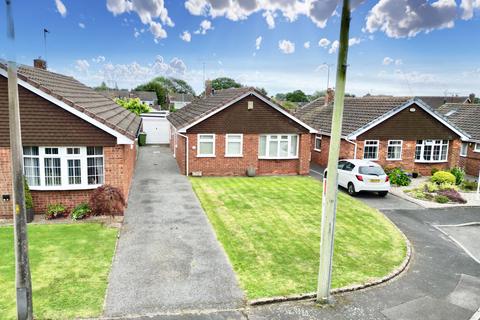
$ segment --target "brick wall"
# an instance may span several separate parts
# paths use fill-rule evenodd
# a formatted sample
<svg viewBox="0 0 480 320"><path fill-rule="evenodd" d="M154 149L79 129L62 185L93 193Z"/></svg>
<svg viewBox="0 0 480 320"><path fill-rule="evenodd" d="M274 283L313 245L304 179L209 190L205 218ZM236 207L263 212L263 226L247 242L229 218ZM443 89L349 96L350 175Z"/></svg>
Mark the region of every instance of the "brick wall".
<svg viewBox="0 0 480 320"><path fill-rule="evenodd" d="M463 166L465 169L466 173L473 176L478 177L479 172L480 168L480 154L479 152L475 152L474 149L475 144L473 144L475 143L469 144L468 152L467 153L467 157L461 157L464 163Z"/></svg>
<svg viewBox="0 0 480 320"><path fill-rule="evenodd" d="M197 157L197 134L188 134L189 146L189 173L196 171L201 171L204 176L245 176L247 167L254 167L258 175L271 175L296 174L305 175L309 173L310 151L310 134L303 134L299 136L299 159L285 160L262 160L258 159L259 134L243 134L243 157L225 157L225 134L217 134L215 141L215 150L216 156L211 158ZM183 137L177 136L176 158L181 172L185 175L185 141Z"/></svg>
<svg viewBox="0 0 480 320"><path fill-rule="evenodd" d="M330 136L322 136L321 152L314 150L315 142L315 135L312 135L312 162L323 167L326 167L328 162L328 158L330 143ZM354 145L342 139L341 141L340 154L340 159L350 159L354 158Z"/></svg>
<svg viewBox="0 0 480 320"><path fill-rule="evenodd" d="M136 147L128 145L118 145L114 147L104 147L105 179L105 183L119 188L124 194L127 199L134 171L136 159ZM88 202L90 196L93 190L71 190L67 191L31 191L34 204L34 210L36 214L43 214L48 204L55 203L62 203L70 209L83 202ZM0 194L11 194L12 190L11 182L10 153L9 148L0 148ZM0 218L4 218L11 217L12 211L12 202L0 204Z"/></svg>

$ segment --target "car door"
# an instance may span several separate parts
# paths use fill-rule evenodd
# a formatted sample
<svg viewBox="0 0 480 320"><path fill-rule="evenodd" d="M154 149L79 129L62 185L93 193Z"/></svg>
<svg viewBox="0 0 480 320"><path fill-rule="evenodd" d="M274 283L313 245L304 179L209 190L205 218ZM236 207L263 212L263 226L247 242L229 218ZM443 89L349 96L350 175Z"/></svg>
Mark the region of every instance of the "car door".
<svg viewBox="0 0 480 320"><path fill-rule="evenodd" d="M353 171L355 167L356 166L352 163L347 161L344 166L343 170L343 177L342 186L346 188L347 188L349 182L353 180L354 176L354 172Z"/></svg>
<svg viewBox="0 0 480 320"><path fill-rule="evenodd" d="M345 187L345 183L344 185L345 179L345 174L344 167L346 163L349 163L346 161L342 160L338 162L338 185L344 187Z"/></svg>

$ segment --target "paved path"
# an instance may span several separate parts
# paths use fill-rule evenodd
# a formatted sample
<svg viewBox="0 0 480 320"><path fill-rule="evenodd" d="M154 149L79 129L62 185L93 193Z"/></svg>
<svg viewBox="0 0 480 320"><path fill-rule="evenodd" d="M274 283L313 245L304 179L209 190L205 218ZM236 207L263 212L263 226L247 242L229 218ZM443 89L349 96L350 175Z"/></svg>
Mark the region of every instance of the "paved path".
<svg viewBox="0 0 480 320"><path fill-rule="evenodd" d="M239 287L234 273L223 250L217 241L213 231L186 177L179 174L176 163L167 147L141 147L137 164L128 206L110 276L105 309L105 317L119 317L165 313L173 314L201 310L211 310L236 309L243 306L243 293Z"/></svg>

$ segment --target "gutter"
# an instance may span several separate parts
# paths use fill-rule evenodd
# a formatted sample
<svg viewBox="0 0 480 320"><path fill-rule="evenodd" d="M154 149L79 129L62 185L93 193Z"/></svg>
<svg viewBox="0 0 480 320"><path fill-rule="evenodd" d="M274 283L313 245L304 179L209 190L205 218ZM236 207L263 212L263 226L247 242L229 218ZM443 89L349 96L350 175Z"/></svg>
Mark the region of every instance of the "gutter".
<svg viewBox="0 0 480 320"><path fill-rule="evenodd" d="M185 138L186 140L185 151L186 149L186 170L185 174L188 178L189 174L189 145L188 140L189 142L188 136L185 135L180 133L179 134L178 130L176 134L180 136Z"/></svg>

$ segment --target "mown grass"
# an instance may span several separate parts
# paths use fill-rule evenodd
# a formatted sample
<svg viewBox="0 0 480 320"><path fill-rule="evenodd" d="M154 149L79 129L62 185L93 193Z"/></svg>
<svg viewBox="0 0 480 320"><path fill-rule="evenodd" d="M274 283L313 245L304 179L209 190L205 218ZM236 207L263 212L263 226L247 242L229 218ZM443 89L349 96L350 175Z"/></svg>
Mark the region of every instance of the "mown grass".
<svg viewBox="0 0 480 320"><path fill-rule="evenodd" d="M70 319L78 317L88 317L97 316L101 314L118 230L113 228L108 228L98 224L29 225L28 230L30 259L32 280L34 315L35 319ZM15 277L13 231L13 227L0 227L0 319L16 319L15 292Z"/></svg>
<svg viewBox="0 0 480 320"><path fill-rule="evenodd" d="M191 182L238 276L241 285L250 299L316 291L318 273L322 191L320 182L308 177L209 178L191 178ZM384 276L401 264L406 254L406 244L398 230L378 211L343 193L339 193L334 251L332 287L336 288L365 282L372 279Z"/></svg>

